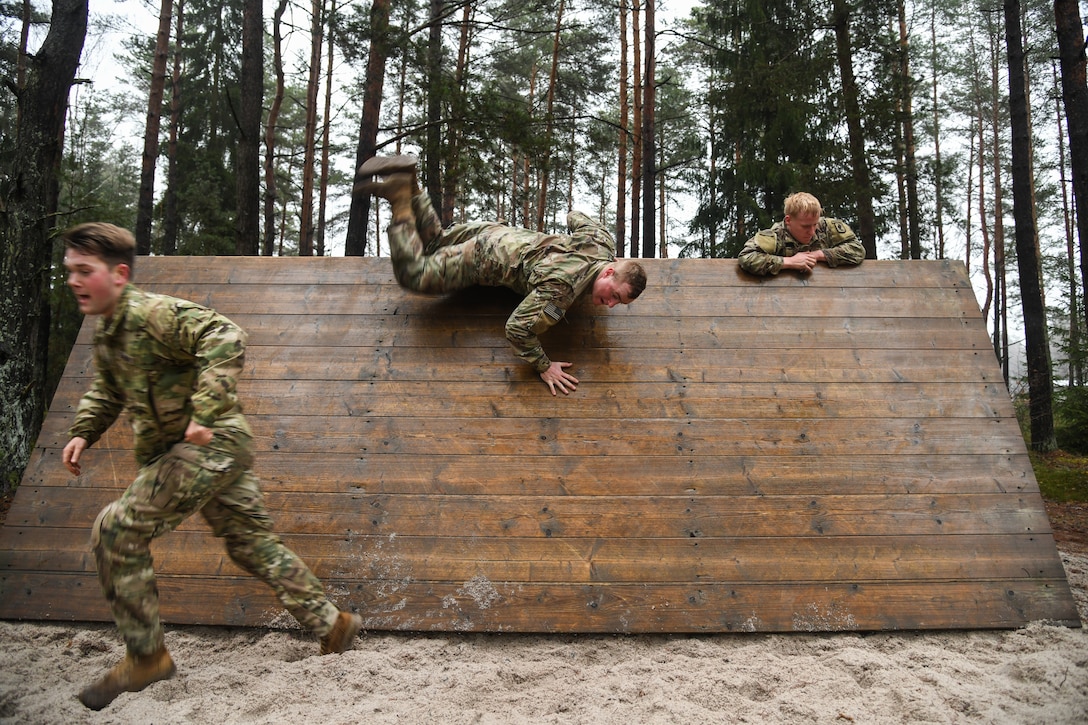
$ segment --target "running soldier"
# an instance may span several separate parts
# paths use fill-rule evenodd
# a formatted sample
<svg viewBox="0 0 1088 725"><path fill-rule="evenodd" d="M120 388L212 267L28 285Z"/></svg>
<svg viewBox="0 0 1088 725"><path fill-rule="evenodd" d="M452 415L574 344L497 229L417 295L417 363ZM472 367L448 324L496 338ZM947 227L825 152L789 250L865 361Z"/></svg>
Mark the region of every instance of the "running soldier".
<svg viewBox="0 0 1088 725"><path fill-rule="evenodd" d="M131 232L109 224L90 222L64 233L67 278L82 313L100 316L94 338L95 380L80 402L61 459L72 475L80 475L82 453L99 439L124 410L131 419L139 473L121 497L104 508L93 525L91 536L100 583L127 648L125 659L78 695L82 703L95 711L103 708L123 692L138 692L154 682L172 677L176 670L165 644L150 543L199 511L239 566L269 584L288 611L306 628L318 635L322 655L349 650L363 623L360 615L341 611L327 599L321 583L298 556L284 546L272 526L256 476L252 472L252 434L236 395L236 381L243 367L246 338L244 331L215 311L181 299L144 292L131 283L135 245Z"/></svg>

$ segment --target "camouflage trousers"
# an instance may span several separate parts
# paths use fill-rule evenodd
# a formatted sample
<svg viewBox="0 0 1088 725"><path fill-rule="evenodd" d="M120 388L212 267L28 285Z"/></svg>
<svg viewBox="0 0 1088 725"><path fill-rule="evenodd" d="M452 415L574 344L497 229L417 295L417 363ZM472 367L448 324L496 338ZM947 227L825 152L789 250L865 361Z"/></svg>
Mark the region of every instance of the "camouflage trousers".
<svg viewBox="0 0 1088 725"><path fill-rule="evenodd" d="M497 228L498 224L490 222L459 224L444 230L427 194L415 195L412 200L414 223L397 223L390 226L388 232L391 259L396 279L405 288L428 294L439 294L467 288L479 282L478 242L488 229Z"/></svg>
<svg viewBox="0 0 1088 725"><path fill-rule="evenodd" d="M150 541L172 530L198 510L217 536L224 539L229 557L242 568L270 585L285 608L304 626L322 637L331 631L339 610L326 598L322 584L299 557L283 545L279 537L270 531L272 525L256 476L248 469L252 460L248 436L231 437L218 432L211 445L204 447L181 442L143 468L121 498L102 509L92 529L92 542L101 586L130 654L152 654L165 644L159 614L159 598L150 550Z"/></svg>

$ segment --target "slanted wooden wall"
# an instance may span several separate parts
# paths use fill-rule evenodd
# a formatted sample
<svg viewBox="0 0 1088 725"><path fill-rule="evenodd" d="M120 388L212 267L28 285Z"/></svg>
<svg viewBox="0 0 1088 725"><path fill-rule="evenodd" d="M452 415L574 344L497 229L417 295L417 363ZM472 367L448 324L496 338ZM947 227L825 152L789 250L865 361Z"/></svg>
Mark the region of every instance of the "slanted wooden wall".
<svg viewBox="0 0 1088 725"><path fill-rule="evenodd" d="M583 301L544 340L553 359L574 361L581 384L574 396L557 398L507 349L502 324L518 299L504 290L472 290L440 299L414 295L395 285L387 258L185 258L139 259L136 279L143 287L212 305L250 331L250 348L240 391L256 435L257 466L279 533L320 575L335 603L361 611L368 629L573 632L807 631L1017 627L1039 618L1080 625L1024 445L963 264L955 262L866 262L860 267L756 280L728 260L647 260L650 286L635 304L606 311ZM73 411L91 378L90 327L85 325L0 538L0 618L109 620L87 543L94 515L134 477L129 428L119 423L85 458L83 476L69 477L59 459ZM236 569L198 516L154 545L164 620L177 623L291 626L268 589Z"/></svg>

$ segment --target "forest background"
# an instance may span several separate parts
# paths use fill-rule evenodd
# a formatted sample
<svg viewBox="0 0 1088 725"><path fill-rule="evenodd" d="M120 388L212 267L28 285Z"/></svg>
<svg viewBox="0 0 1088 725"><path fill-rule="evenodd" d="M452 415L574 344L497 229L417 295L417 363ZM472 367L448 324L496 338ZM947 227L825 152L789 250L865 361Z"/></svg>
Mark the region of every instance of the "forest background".
<svg viewBox="0 0 1088 725"><path fill-rule="evenodd" d="M380 255L387 209L350 193L356 164L376 153L417 152L424 182L446 222L499 218L531 228L560 232L567 209L581 208L614 228L621 256L733 257L750 235L779 219L786 194L806 189L857 232L872 259L961 259L967 266L1031 449L1088 452L1088 397L1084 385L1088 217L1088 101L1081 5L1076 1L907 0L786 0L699 2L587 0L268 0L169 0L139 6L153 27L124 25L137 0L89 5L87 0L0 0L0 277L5 291L0 312L0 494L17 485L80 322L64 283L56 234L74 223L103 219L134 230L142 254Z"/></svg>

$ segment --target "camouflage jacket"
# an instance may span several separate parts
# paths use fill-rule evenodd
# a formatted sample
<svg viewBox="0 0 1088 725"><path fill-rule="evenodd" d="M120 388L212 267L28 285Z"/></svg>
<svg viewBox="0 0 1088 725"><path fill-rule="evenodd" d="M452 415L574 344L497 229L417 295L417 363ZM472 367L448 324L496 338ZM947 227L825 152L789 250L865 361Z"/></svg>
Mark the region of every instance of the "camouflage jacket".
<svg viewBox="0 0 1088 725"><path fill-rule="evenodd" d="M538 337L560 320L575 301L590 287L600 271L615 258L615 240L601 225L580 212L571 212L567 218L570 235L549 235L517 228L498 225L485 229L477 239L478 284L506 287L526 296L506 321L505 333L516 353L540 374L552 364L542 347Z"/></svg>
<svg viewBox="0 0 1088 725"><path fill-rule="evenodd" d="M782 269L783 258L802 252L823 250L829 267L858 265L863 261L865 255L863 246L849 227L843 221L824 217L819 220L813 239L808 245L801 245L790 235L782 222L775 223L771 229L760 231L746 243L739 255L739 264L744 270L757 275L777 275Z"/></svg>
<svg viewBox="0 0 1088 725"><path fill-rule="evenodd" d="M124 290L112 317L98 320L94 340L95 382L82 398L69 434L95 444L124 409L132 421L136 460L143 465L166 451L182 439L190 419L217 432L238 432L252 436L236 396L236 381L243 368L246 333L220 313L185 300L145 292L130 284Z"/></svg>

